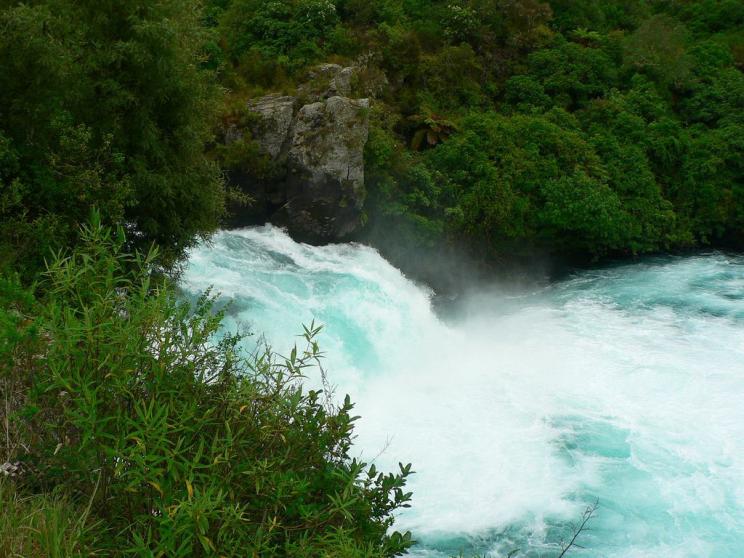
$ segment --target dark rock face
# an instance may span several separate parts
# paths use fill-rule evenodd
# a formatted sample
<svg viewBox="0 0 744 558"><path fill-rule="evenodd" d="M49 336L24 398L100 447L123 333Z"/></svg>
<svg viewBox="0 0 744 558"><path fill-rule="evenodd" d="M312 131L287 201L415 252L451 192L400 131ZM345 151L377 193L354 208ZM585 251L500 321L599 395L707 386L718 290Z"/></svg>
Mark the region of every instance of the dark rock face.
<svg viewBox="0 0 744 558"><path fill-rule="evenodd" d="M368 99L349 99L354 69L331 64L326 64L315 69L310 76L311 82L298 88L298 96L269 95L249 102L249 109L259 117L250 131L260 150L269 157L279 170L271 180L258 180L245 173L231 173L230 181L254 198L254 204L238 215L235 224L244 225L266 220L285 226L296 239L313 243L323 243L341 240L358 230L362 223L362 211L365 194L363 153L368 133ZM239 129L226 134L227 142L243 136Z"/></svg>

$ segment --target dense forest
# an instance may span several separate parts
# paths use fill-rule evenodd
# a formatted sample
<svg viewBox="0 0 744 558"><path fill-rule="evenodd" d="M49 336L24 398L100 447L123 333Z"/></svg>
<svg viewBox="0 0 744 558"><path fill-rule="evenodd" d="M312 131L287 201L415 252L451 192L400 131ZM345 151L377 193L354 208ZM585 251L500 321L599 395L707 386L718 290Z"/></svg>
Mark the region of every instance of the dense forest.
<svg viewBox="0 0 744 558"><path fill-rule="evenodd" d="M709 245L742 245L744 226L744 192L742 188L744 81L744 4L736 1L539 1L477 0L459 2L414 0L265 2L255 0L211 0L207 18L220 35L208 52L231 95L239 98L275 90L290 91L309 65L326 60L363 64L360 81L384 86L372 109L370 138L366 150L369 230L376 240L375 230L396 231L389 245L407 237L412 246L434 246L456 239L489 258L541 252L587 260Z"/></svg>
<svg viewBox="0 0 744 558"><path fill-rule="evenodd" d="M318 328L306 326L303 344L289 355L243 355L239 337L218 337L222 315L209 292L194 305L178 297L178 276L189 250L224 224L229 209L252 202L224 178L235 165L265 174L268 163L248 136L228 156L217 140L223 122L246 115L246 100L272 92L293 92L313 66L327 61L360 67L355 88L376 91L369 110L370 131L365 150L366 225L359 237L388 250L462 245L487 262L539 254L580 261L709 246L744 248L744 4L739 0L209 0L28 0L0 0L0 509L0 556L395 556L412 546L412 534L392 531L394 513L412 500L404 485L412 466L387 474L353 458L353 404L303 387L304 369L319 366Z"/></svg>

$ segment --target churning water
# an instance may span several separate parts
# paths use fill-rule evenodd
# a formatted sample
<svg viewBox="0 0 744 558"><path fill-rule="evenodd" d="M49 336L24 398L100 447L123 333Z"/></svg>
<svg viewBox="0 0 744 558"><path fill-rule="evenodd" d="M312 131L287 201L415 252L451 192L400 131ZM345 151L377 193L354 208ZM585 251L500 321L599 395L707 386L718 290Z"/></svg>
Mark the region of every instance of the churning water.
<svg viewBox="0 0 744 558"><path fill-rule="evenodd" d="M352 244L312 247L296 243L277 228L264 227L217 234L212 245L193 250L183 284L195 292L211 285L233 304L225 327L244 325L263 335L281 352L294 343L302 324L314 320L326 324L320 340L329 374L339 394L350 393L362 418L358 424L357 452L382 467L395 468L398 461L414 462L413 507L399 516L397 529L410 529L420 542L412 555L434 557L476 553L502 557L519 548L518 556L553 557L586 506L598 499L599 509L578 542L587 550L575 549L570 554L597 557L744 557L744 258L717 253L685 258L665 258L578 274L561 282L525 294L483 293L462 303L443 320L432 308L430 292L408 280L371 248Z"/></svg>

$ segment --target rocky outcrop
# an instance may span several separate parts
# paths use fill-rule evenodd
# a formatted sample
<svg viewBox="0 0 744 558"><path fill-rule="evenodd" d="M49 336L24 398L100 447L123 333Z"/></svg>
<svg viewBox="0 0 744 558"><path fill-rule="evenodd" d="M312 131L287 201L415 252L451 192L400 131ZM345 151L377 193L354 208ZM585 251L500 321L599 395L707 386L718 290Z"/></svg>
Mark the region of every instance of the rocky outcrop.
<svg viewBox="0 0 744 558"><path fill-rule="evenodd" d="M263 151L274 159L279 156L286 141L291 127L297 101L295 97L275 95L267 95L249 103L249 109L259 116L259 124L254 127L253 135Z"/></svg>
<svg viewBox="0 0 744 558"><path fill-rule="evenodd" d="M308 73L306 82L302 84L298 87L298 94L303 95L309 95L321 98L327 98L335 96L350 96L352 93L352 79L360 70L356 67L343 67L337 64L323 64L314 68Z"/></svg>
<svg viewBox="0 0 744 558"><path fill-rule="evenodd" d="M236 224L248 224L263 219L285 226L296 239L314 243L322 243L340 240L355 232L361 226L364 195L364 167L363 154L368 132L368 98L350 98L355 69L326 63L311 72L306 83L299 87L296 96L269 95L249 102L249 109L256 117L250 126L250 134L263 154L269 157L277 169L269 181L246 173L231 173L231 181L254 199L253 209L242 213L245 218L242 223L239 215ZM226 136L226 141L235 141L243 137L243 131L234 130Z"/></svg>
<svg viewBox="0 0 744 558"><path fill-rule="evenodd" d="M293 132L288 152L287 201L279 216L293 235L316 241L334 240L346 237L360 227L364 197L364 169L363 152L367 137L367 115L368 103L366 99L355 100L335 95L325 100L305 105L299 109L295 119Z"/></svg>

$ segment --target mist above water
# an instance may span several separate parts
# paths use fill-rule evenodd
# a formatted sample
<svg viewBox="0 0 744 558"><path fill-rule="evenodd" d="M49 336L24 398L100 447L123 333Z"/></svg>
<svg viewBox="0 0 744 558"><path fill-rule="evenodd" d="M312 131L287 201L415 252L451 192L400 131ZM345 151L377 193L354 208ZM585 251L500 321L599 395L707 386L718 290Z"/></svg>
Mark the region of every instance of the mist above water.
<svg viewBox="0 0 744 558"><path fill-rule="evenodd" d="M554 284L524 292L494 290L473 295L438 314L433 308L431 291L410 281L371 248L350 244L313 247L296 243L280 230L269 226L217 234L212 244L192 251L183 286L194 293L211 286L232 304L225 328L245 327L262 334L281 353L293 344L304 322L326 324L319 341L326 355L325 365L339 395L350 392L359 412L357 452L383 468L395 468L398 461L414 463L413 507L400 515L396 528L412 530L420 543L413 554L435 557L473 551L501 557L518 548L521 556L552 556L586 506L598 499L600 508L575 555L618 557L740 557L744 548L744 258L716 253L686 258L665 258L581 273Z"/></svg>

